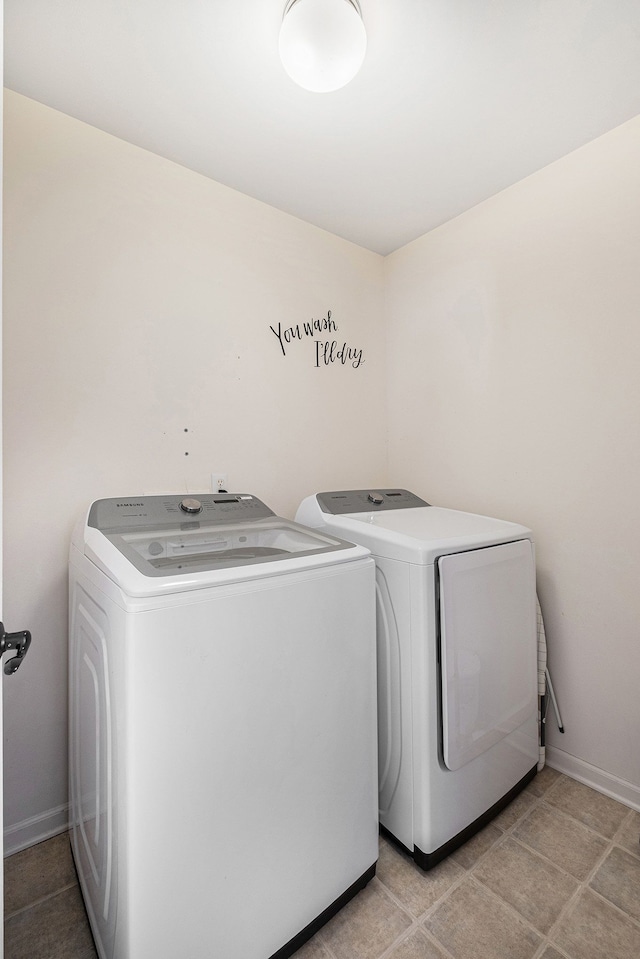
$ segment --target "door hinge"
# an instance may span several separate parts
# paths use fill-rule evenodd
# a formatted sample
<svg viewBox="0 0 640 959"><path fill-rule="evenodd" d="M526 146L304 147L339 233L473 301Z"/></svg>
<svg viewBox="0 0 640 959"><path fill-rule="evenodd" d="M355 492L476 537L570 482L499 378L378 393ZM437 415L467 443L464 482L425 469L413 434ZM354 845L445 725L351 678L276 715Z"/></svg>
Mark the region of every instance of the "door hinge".
<svg viewBox="0 0 640 959"><path fill-rule="evenodd" d="M27 630L10 633L5 632L4 625L0 621L0 657L6 652L14 650L16 654L5 663L4 668L5 674L12 675L17 671L28 651L31 641L31 633Z"/></svg>

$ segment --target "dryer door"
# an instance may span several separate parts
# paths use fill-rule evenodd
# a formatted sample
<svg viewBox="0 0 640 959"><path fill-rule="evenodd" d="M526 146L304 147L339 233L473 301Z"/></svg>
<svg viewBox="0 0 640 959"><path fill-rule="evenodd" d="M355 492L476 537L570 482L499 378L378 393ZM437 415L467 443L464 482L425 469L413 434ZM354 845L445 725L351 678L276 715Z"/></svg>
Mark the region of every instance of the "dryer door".
<svg viewBox="0 0 640 959"><path fill-rule="evenodd" d="M459 769L515 730L537 710L537 656L534 555L529 539L440 557L439 572L442 733L444 763L451 770Z"/></svg>

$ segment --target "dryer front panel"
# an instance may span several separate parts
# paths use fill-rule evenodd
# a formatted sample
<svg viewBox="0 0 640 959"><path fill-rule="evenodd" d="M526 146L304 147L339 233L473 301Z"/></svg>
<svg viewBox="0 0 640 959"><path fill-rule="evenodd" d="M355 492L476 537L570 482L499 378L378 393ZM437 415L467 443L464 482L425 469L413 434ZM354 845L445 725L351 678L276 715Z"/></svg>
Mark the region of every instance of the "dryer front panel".
<svg viewBox="0 0 640 959"><path fill-rule="evenodd" d="M438 561L439 583L442 726L443 761L448 769L457 770L518 729L537 709L537 664L535 586L535 567L532 542L525 540L440 557Z"/></svg>

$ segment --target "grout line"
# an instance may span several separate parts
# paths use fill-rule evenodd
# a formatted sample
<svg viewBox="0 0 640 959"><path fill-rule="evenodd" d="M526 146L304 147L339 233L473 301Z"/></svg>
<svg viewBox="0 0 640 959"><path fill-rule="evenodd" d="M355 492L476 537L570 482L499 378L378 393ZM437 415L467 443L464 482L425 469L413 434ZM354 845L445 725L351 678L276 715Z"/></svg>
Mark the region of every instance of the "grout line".
<svg viewBox="0 0 640 959"><path fill-rule="evenodd" d="M613 909L620 917L629 921L632 925L640 930L640 920L636 919L620 907L610 900L605 897L596 890L589 886L584 888L609 907Z"/></svg>
<svg viewBox="0 0 640 959"><path fill-rule="evenodd" d="M592 826L589 825L570 812L560 806L558 806L553 803L545 802L546 808L559 813L562 817L570 819L598 837L608 843L614 842L613 836L600 832ZM620 826L614 831L614 836L618 833Z"/></svg>
<svg viewBox="0 0 640 959"><path fill-rule="evenodd" d="M324 950L328 955L330 959L337 959L334 952L326 941L326 940L323 936L324 929L324 925L308 942L312 942L316 941L320 943L320 948Z"/></svg>
<svg viewBox="0 0 640 959"><path fill-rule="evenodd" d="M382 893L398 907L409 920L413 922L415 917L413 915L409 910L406 904L401 902L384 883L376 874L375 881L377 880L376 885L381 888Z"/></svg>
<svg viewBox="0 0 640 959"><path fill-rule="evenodd" d="M545 938L539 947L530 959L543 959L545 953L548 948L552 948L556 952L564 959L572 959L572 957L562 948L547 938Z"/></svg>
<svg viewBox="0 0 640 959"><path fill-rule="evenodd" d="M387 959L392 956L396 948L412 935L419 926L418 922L415 919L410 926L399 934L393 941L376 959Z"/></svg>
<svg viewBox="0 0 640 959"><path fill-rule="evenodd" d="M626 825L630 825L635 817L638 813L633 809L629 809L628 815L623 820L613 838L614 843L632 856L640 859L640 823L638 830L639 840L635 845L635 849L631 849L615 838L620 835Z"/></svg>
<svg viewBox="0 0 640 959"><path fill-rule="evenodd" d="M529 844L523 837L513 835L512 840L549 865L553 867L567 877L571 879L580 886L584 881L547 856L535 847Z"/></svg>
<svg viewBox="0 0 640 959"><path fill-rule="evenodd" d="M555 936L568 916L579 900L587 891L596 896L604 903L612 908L623 918L627 919L635 926L640 928L640 923L627 913L591 887L590 883L605 861L616 844L613 839L609 839L606 847L596 861L584 880L580 881L576 890L565 904L547 934L549 944L564 956L570 955L555 942ZM572 957L572 959L579 959L579 957Z"/></svg>
<svg viewBox="0 0 640 959"><path fill-rule="evenodd" d="M567 955L567 953L558 946L555 941L555 935L560 929L566 918L575 906L583 892L586 884L577 880L578 884L577 888L564 905L558 914L556 919L547 932L547 938L551 946Z"/></svg>
<svg viewBox="0 0 640 959"><path fill-rule="evenodd" d="M585 889L612 908L621 916L631 921L634 926L640 928L640 921L627 912L590 885L592 881L614 848L620 848L624 852L624 847L620 847L614 840L611 840L607 848L602 856L598 861L587 878L584 883Z"/></svg>
<svg viewBox="0 0 640 959"><path fill-rule="evenodd" d="M78 883L74 880L67 884L44 896L32 901L28 904L10 913L5 913L5 923L9 920L21 915L36 907L53 899L62 893L74 888L79 888Z"/></svg>
<svg viewBox="0 0 640 959"><path fill-rule="evenodd" d="M392 959L396 949L417 932L422 933L430 943L439 949L443 956L443 959L455 959L451 952L436 938L424 927L420 921L415 920L409 928L401 933L377 959Z"/></svg>
<svg viewBox="0 0 640 959"><path fill-rule="evenodd" d="M519 912L516 908L487 886L480 880L474 876L470 876L471 879L476 888L482 892L487 893L489 897L501 905L515 918L524 924L542 940L545 938L545 934L528 919Z"/></svg>

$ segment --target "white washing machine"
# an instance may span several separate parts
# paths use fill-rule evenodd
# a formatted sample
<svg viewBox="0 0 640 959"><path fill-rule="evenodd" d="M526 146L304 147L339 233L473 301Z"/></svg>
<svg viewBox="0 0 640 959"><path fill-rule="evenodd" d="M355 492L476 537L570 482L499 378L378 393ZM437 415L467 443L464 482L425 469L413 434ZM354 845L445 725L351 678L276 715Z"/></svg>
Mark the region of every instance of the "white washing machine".
<svg viewBox="0 0 640 959"><path fill-rule="evenodd" d="M375 639L375 566L366 549L280 518L253 495L223 494L189 498L152 496L96 501L76 528L70 552L70 780L73 854L100 959L263 959L288 957L371 878L378 858Z"/></svg>
<svg viewBox="0 0 640 959"><path fill-rule="evenodd" d="M404 489L324 492L303 500L295 520L368 547L376 560L379 741L379 816L382 829L410 852L418 865L428 870L480 829L534 777L538 760L536 596L534 550L531 531L522 526L482 516L432 506Z"/></svg>

